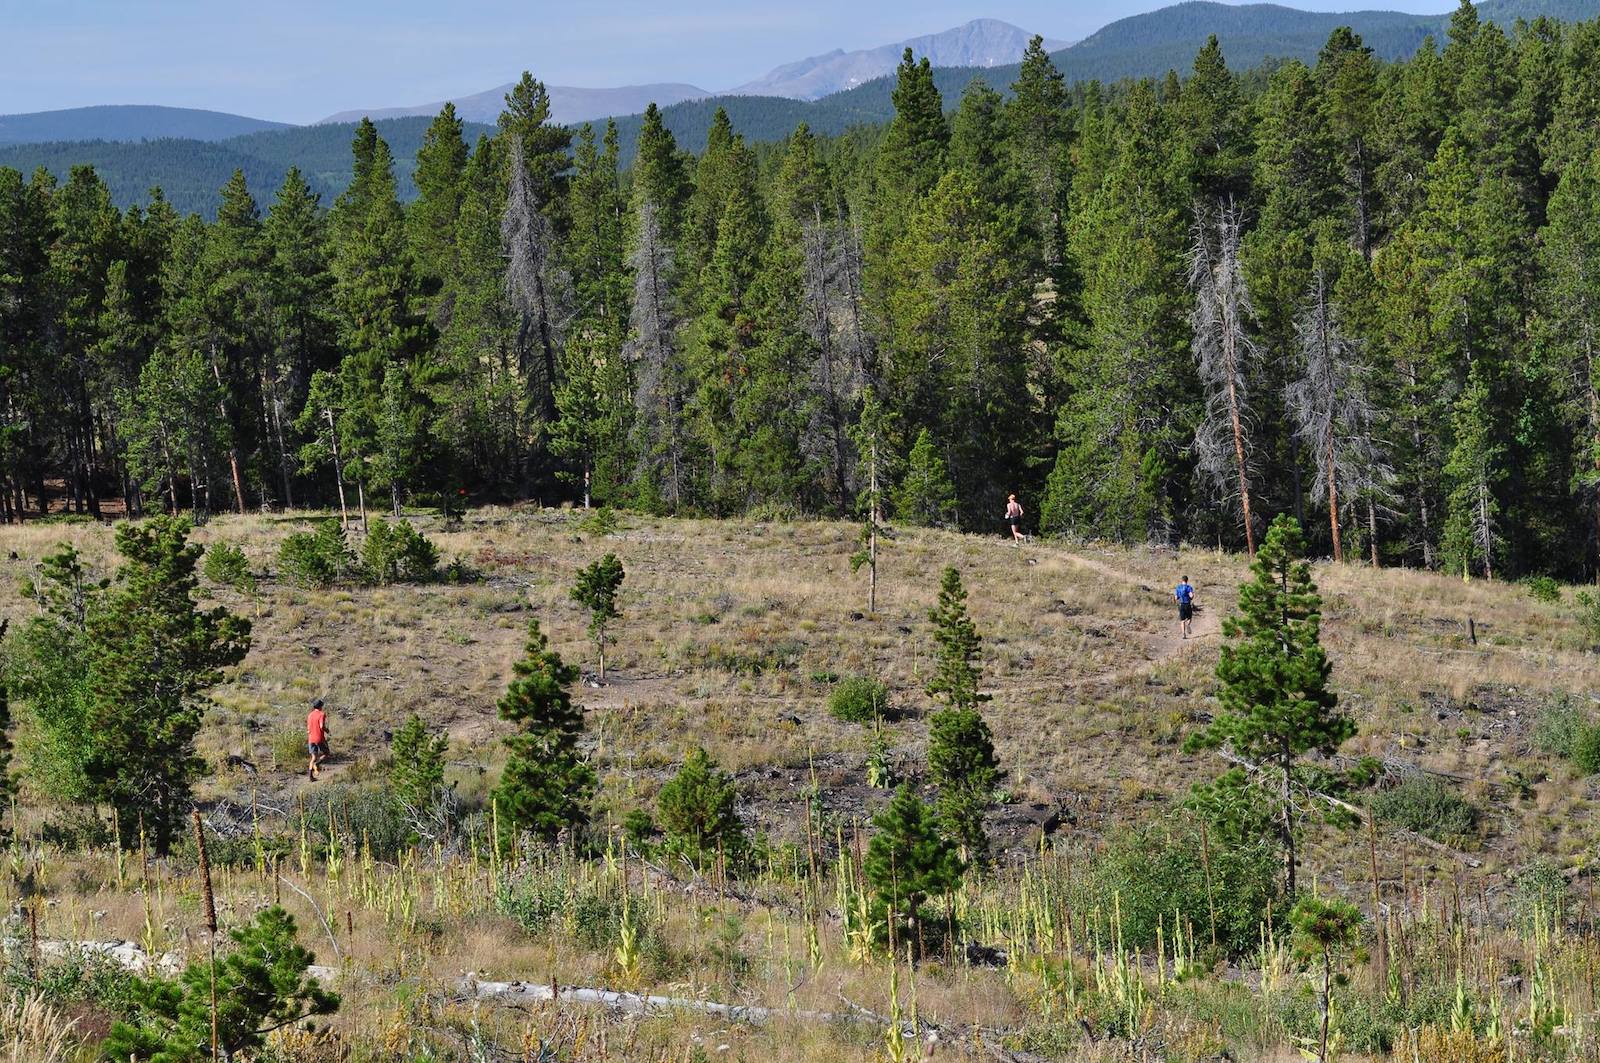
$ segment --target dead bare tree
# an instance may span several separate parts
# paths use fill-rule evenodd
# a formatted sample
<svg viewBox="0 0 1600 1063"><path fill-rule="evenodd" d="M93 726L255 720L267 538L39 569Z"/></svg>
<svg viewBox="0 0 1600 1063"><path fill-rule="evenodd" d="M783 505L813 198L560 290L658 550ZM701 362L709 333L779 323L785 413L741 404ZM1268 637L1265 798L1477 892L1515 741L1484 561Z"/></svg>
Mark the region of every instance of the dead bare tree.
<svg viewBox="0 0 1600 1063"><path fill-rule="evenodd" d="M653 201L646 197L639 203L637 232L629 262L635 277L629 337L624 346L624 358L636 365L637 386L635 431L640 474L651 478L667 507L675 507L684 500L686 471L683 459L682 417L684 392L679 355L676 346L679 322L672 294L673 252L663 237L658 209Z"/></svg>
<svg viewBox="0 0 1600 1063"><path fill-rule="evenodd" d="M524 381L538 381L534 400L546 425L556 421L557 357L562 329L570 315L570 278L556 266L554 229L543 213L524 160L520 139L513 137L510 150L508 196L501 222L501 234L506 260L504 285L507 297L519 320L516 348L522 361L521 370ZM538 366L531 365L528 355L537 344Z"/></svg>
<svg viewBox="0 0 1600 1063"><path fill-rule="evenodd" d="M1387 502L1394 475L1375 430L1376 415L1361 343L1345 328L1332 294L1332 280L1324 265L1315 266L1296 328L1301 363L1299 373L1284 391L1295 435L1315 458L1313 491L1326 496L1334 561L1343 561L1342 525L1357 511L1357 497L1366 500L1369 538L1374 566L1377 562L1376 529L1378 507Z"/></svg>
<svg viewBox="0 0 1600 1063"><path fill-rule="evenodd" d="M1255 543L1250 490L1249 418L1250 382L1260 350L1247 330L1254 313L1240 259L1241 213L1229 202L1218 206L1214 217L1202 214L1194 229L1194 240L1189 256L1189 284L1196 301L1191 316L1194 352L1205 393L1204 416L1195 436L1199 468L1224 495L1238 498L1249 556L1254 557Z"/></svg>

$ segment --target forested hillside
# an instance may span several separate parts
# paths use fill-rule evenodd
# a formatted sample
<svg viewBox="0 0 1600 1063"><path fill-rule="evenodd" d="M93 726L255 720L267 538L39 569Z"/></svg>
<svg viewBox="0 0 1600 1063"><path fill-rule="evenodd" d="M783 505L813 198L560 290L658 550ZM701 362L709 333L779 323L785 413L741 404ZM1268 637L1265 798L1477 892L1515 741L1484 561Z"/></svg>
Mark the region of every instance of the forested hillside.
<svg viewBox="0 0 1600 1063"><path fill-rule="evenodd" d="M178 214L198 213L213 220L220 202L218 191L235 170L243 170L249 188L260 195L281 185L290 167L298 168L312 190L329 203L351 180L350 140L357 126L351 124L277 128L211 142L193 139L166 139L132 142L103 140L0 145L0 165L28 174L40 167L63 177L76 165L92 165L120 209L146 205L151 188L158 187ZM429 120L424 118L385 119L376 124L394 154L397 193L404 202L417 196L411 172ZM472 138L492 127L468 122L463 134Z"/></svg>
<svg viewBox="0 0 1600 1063"><path fill-rule="evenodd" d="M1336 30L1313 65L1284 63L1253 96L1209 43L1187 76L1073 96L1043 49L1032 49L1008 97L975 87L948 114L931 69L907 56L894 87L895 117L880 137L825 138L802 126L762 162L726 113L713 122L704 154L688 158L655 110L645 116L628 173L617 134L551 126L540 83L524 78L493 136L471 144L450 112L431 123L418 153L415 203L400 205L393 149L371 123L356 129L353 183L329 205L297 171L264 206L235 174L214 224L178 218L167 204L119 213L101 176L82 167L61 184L0 170L0 329L6 352L5 506L15 518L49 507L217 510L344 500L392 506L415 497L594 499L662 512L851 514L873 476L906 522L991 528L1014 490L1046 534L1251 548L1275 512L1304 516L1317 552L1484 575L1587 574L1595 570L1600 393L1592 364L1600 315L1600 144L1592 86L1600 66L1600 24L1537 23L1510 35L1462 6L1442 43L1399 65L1380 62L1355 34Z"/></svg>

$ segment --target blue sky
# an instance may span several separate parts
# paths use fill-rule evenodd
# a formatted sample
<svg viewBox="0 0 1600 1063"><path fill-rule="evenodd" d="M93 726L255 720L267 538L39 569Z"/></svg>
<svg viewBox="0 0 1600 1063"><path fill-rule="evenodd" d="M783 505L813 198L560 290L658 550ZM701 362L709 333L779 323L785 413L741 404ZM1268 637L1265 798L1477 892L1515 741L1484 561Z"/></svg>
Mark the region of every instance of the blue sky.
<svg viewBox="0 0 1600 1063"><path fill-rule="evenodd" d="M756 77L778 64L829 50L875 46L984 17L999 18L1053 38L1078 39L1119 17L1164 6L1164 0L915 0L786 0L781 4L715 0L691 4L621 0L608 3L538 0L147 0L0 0L0 114L107 103L143 103L206 108L303 123L343 109L420 103L485 89L512 79L525 67L548 83L589 87L679 80L717 91ZM1293 0L1292 6L1323 11L1373 7L1428 13L1453 9L1453 0L1393 0L1369 4L1337 0Z"/></svg>

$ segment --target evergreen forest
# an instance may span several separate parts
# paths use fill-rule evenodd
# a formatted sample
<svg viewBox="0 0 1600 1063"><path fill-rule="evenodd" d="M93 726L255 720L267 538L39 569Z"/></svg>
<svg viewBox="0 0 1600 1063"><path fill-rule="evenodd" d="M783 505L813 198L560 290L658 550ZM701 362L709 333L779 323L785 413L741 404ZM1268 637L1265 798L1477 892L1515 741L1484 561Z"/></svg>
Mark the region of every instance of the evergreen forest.
<svg viewBox="0 0 1600 1063"><path fill-rule="evenodd" d="M1276 514L1298 517L1313 554L1490 577L1594 577L1600 535L1600 22L1492 24L1463 1L1445 35L1402 62L1383 62L1349 29L1335 30L1313 62L1230 71L1214 37L1180 76L1071 89L1036 39L1011 86L967 85L958 102L942 99L931 66L907 52L894 83L892 121L825 137L800 126L780 144L754 145L719 111L697 156L684 152L652 107L629 146L615 129L553 125L543 84L525 73L494 129L473 137L448 105L426 129L403 205L393 150L370 121L355 130L351 183L329 203L297 168L261 202L235 171L213 221L180 214L160 191L124 211L94 168L0 174L0 503L8 521L63 511L100 516L346 505L347 510L526 499L702 516L850 516L875 475L896 521L998 531L1008 494L1018 494L1031 532L1130 543L1199 543L1252 552Z"/></svg>

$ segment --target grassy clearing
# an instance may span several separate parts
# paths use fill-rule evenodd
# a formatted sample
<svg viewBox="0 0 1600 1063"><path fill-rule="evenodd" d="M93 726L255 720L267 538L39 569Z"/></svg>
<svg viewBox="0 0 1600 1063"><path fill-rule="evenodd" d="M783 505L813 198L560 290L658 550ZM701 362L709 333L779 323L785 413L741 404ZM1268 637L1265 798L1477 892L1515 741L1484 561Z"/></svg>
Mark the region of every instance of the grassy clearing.
<svg viewBox="0 0 1600 1063"><path fill-rule="evenodd" d="M506 1008L463 1002L461 976L613 988L833 1015L856 1007L939 1028L938 1059L990 1059L990 1046L1052 1059L1290 1059L1315 1021L1315 1006L1278 936L1230 962L1210 951L1208 927L1184 921L1139 944L1094 882L1098 847L1121 828L1157 816L1219 765L1178 751L1183 735L1211 709L1211 669L1244 560L1220 554L1027 544L933 532L904 532L880 555L879 611L865 616L865 578L850 575L853 526L658 520L625 515L615 533L594 536L571 513L481 510L459 525L418 521L444 554L477 570L476 583L303 590L276 578L277 545L308 522L296 517L217 518L196 538L241 546L259 582L253 594L216 586L212 593L256 623L252 654L215 697L201 741L222 921L236 924L276 897L294 912L319 962L335 966L346 1004L327 1033L280 1035L288 1059L542 1058L635 1060L907 1058L878 1023L779 1018L758 1026L683 1011L632 1016L563 1002ZM1586 866L1596 848L1592 780L1534 740L1539 723L1563 703L1585 713L1600 672L1571 598L1541 603L1520 587L1418 573L1318 565L1336 684L1361 730L1345 754L1379 758L1391 783L1426 770L1478 812L1469 829L1448 834L1458 860L1391 833L1313 832L1306 878L1372 908L1375 854L1384 933L1371 923L1340 1020L1347 1058L1466 1059L1593 1058L1596 945ZM959 565L985 645L985 685L1007 801L989 816L1002 867L956 899L972 940L993 952L896 967L851 935L864 820L888 799L865 780L872 731L828 712L838 679L869 676L888 686L890 755L904 773L922 766L932 646L926 615L943 565ZM493 860L483 799L501 763L495 707L532 614L565 658L595 667L585 612L566 595L575 571L609 551L627 566L605 687L583 686L609 856L586 862L550 852ZM40 938L136 941L152 953L203 948L193 861L115 857L41 793L26 792L5 886L12 910L36 913ZM738 778L741 816L762 839L756 869L734 880L641 859L618 842L627 812L653 808L656 792L696 744ZM413 711L451 736L447 777L469 811L465 832L447 844L386 849L360 807L360 786L380 782L388 738ZM79 524L0 530L0 614L21 621L31 608L13 588L58 541L72 541L92 564L109 564L110 531ZM302 717L312 696L328 700L335 759L318 784L303 779ZM92 1037L112 1010L81 991L49 1005L15 999L8 1014L37 1027L40 1007L73 1009L75 1040ZM1166 594L1182 571L1199 587L1198 638L1180 641ZM1564 907L1529 903L1523 884L1539 860L1558 877ZM11 985L30 958L13 948Z"/></svg>

